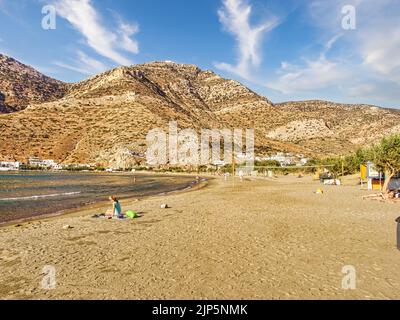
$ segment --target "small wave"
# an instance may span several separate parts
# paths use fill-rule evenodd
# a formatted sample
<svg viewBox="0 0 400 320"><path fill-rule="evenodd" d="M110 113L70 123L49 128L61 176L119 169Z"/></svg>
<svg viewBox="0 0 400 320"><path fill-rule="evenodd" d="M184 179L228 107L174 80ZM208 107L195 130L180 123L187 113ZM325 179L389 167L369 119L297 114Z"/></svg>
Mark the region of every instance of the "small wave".
<svg viewBox="0 0 400 320"><path fill-rule="evenodd" d="M53 197L66 196L70 196L82 193L80 192L70 192L66 193L60 193L44 195L39 195L23 197L7 198L0 199L0 201L16 201L31 200L35 200L45 198Z"/></svg>

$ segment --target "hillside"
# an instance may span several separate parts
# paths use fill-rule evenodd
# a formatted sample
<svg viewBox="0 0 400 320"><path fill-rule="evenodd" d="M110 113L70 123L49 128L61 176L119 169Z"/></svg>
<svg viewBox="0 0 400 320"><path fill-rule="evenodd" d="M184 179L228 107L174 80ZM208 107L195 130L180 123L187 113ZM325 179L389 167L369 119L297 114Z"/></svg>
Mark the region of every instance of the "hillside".
<svg viewBox="0 0 400 320"><path fill-rule="evenodd" d="M322 101L310 101L275 104L235 81L222 78L211 71L202 71L197 66L163 62L155 62L129 67L119 67L70 86L63 85L52 93L63 97L53 101L46 100L57 96L42 93L46 103L33 103L23 111L0 115L0 156L23 160L32 155L53 159L67 163L91 163L120 166L133 164L144 160L130 155L134 153L144 153L146 149L145 137L148 131L155 128L161 128L167 132L169 121L177 120L180 128L193 128L198 132L203 128L255 128L256 153L264 155L280 151L302 153L312 156L322 156L345 153L374 142L385 134L400 131L400 111L362 105L345 105Z"/></svg>
<svg viewBox="0 0 400 320"><path fill-rule="evenodd" d="M323 154L329 153L334 154L341 154L353 151L354 149L372 144L384 136L400 132L400 110L394 109L381 108L369 105L341 104L332 102L313 100L315 101L287 102L275 106L285 113L285 123L276 128L268 133L268 137L286 142L290 142Z"/></svg>
<svg viewBox="0 0 400 320"><path fill-rule="evenodd" d="M68 85L60 81L53 79L42 74L31 67L23 64L10 57L0 54L0 113L19 111L31 104L39 103L57 100L63 96L67 90Z"/></svg>

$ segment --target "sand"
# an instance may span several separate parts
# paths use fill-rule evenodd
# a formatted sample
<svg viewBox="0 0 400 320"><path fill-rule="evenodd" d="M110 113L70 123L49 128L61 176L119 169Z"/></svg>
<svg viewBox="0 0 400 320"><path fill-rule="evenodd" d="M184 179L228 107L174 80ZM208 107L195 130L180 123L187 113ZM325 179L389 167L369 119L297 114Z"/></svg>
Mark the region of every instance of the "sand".
<svg viewBox="0 0 400 320"><path fill-rule="evenodd" d="M383 299L400 298L400 252L396 247L396 219L400 214L399 205L362 200L362 196L369 193L350 181L343 186L325 186L323 195L313 194L320 185L309 177L283 177L278 179L237 181L235 185L220 178L210 180L207 187L197 190L123 203L124 209L133 208L143 213L142 218L128 221L93 219L89 210L66 216L0 228L0 298L5 299ZM342 268L347 265L355 266L356 274L356 290L342 289ZM56 288L49 290L41 288L43 268L47 265L54 266L56 273ZM160 209L161 203L169 203L171 209ZM69 224L73 229L62 229Z"/></svg>

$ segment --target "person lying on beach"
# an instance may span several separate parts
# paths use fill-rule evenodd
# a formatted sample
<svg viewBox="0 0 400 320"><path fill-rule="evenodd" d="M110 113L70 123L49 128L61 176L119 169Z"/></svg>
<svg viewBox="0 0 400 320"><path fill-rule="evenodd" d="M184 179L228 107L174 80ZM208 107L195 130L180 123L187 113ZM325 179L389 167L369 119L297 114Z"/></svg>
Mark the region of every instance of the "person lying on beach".
<svg viewBox="0 0 400 320"><path fill-rule="evenodd" d="M110 219L114 217L120 217L122 214L122 210L121 205L119 201L116 197L117 196L110 196L109 199L112 202L113 206L112 210L108 210L106 214L106 217Z"/></svg>
<svg viewBox="0 0 400 320"><path fill-rule="evenodd" d="M377 194L373 194L364 196L362 197L364 200L367 199L376 200L384 202L384 201L392 203L398 202L399 200L400 199L396 198L396 193L395 191L391 191L387 193L381 192Z"/></svg>

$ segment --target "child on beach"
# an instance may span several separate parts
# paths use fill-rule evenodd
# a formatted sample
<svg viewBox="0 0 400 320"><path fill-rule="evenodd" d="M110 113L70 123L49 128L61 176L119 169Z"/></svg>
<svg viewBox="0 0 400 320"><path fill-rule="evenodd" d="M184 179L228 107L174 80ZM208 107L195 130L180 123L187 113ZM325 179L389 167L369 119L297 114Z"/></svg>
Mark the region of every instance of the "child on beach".
<svg viewBox="0 0 400 320"><path fill-rule="evenodd" d="M110 196L109 199L112 202L113 206L112 210L107 211L106 217L110 219L114 217L120 217L122 214L122 210L121 205L119 201L116 197L117 196Z"/></svg>

